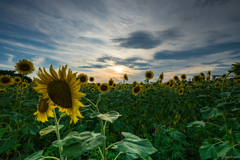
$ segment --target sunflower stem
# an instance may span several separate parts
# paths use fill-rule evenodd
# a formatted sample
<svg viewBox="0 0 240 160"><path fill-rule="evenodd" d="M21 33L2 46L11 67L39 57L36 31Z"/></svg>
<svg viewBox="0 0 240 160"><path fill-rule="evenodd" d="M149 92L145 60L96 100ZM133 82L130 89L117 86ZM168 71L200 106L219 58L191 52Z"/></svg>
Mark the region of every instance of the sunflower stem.
<svg viewBox="0 0 240 160"><path fill-rule="evenodd" d="M21 82L21 86L20 99L19 112L19 114L21 110L21 106L22 94L22 87L23 79L24 75L22 74Z"/></svg>
<svg viewBox="0 0 240 160"><path fill-rule="evenodd" d="M57 139L60 140L61 140L60 137L59 128L58 124L59 126L57 119L55 109L53 109L54 113L54 119L56 127L56 131ZM63 147L59 147L60 160L64 160L62 156Z"/></svg>

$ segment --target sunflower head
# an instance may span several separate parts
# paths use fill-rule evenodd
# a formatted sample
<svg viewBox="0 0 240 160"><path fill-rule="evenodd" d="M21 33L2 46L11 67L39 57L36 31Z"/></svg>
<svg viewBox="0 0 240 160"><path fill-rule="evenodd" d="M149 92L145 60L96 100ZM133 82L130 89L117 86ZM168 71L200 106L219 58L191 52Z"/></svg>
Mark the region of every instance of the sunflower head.
<svg viewBox="0 0 240 160"><path fill-rule="evenodd" d="M145 74L145 78L149 80L153 78L154 76L153 72L151 71L146 71Z"/></svg>
<svg viewBox="0 0 240 160"><path fill-rule="evenodd" d="M22 88L24 89L28 87L28 83L24 82L22 84Z"/></svg>
<svg viewBox="0 0 240 160"><path fill-rule="evenodd" d="M202 72L201 71L199 75L202 77L206 75Z"/></svg>
<svg viewBox="0 0 240 160"><path fill-rule="evenodd" d="M99 83L97 83L96 86L98 87L102 84Z"/></svg>
<svg viewBox="0 0 240 160"><path fill-rule="evenodd" d="M25 59L23 59L18 61L20 62L15 64L17 65L15 66L14 66L17 72L19 72L21 74L25 75L30 74L35 70L34 66L32 62Z"/></svg>
<svg viewBox="0 0 240 160"><path fill-rule="evenodd" d="M169 84L169 88L173 88L175 85L174 81L173 83L171 83Z"/></svg>
<svg viewBox="0 0 240 160"><path fill-rule="evenodd" d="M114 82L115 81L111 78L108 82L108 84L109 86L113 86Z"/></svg>
<svg viewBox="0 0 240 160"><path fill-rule="evenodd" d="M16 84L20 84L21 82L21 78L20 77L16 77L15 76L14 81Z"/></svg>
<svg viewBox="0 0 240 160"><path fill-rule="evenodd" d="M129 80L127 74L124 74L124 80L128 81Z"/></svg>
<svg viewBox="0 0 240 160"><path fill-rule="evenodd" d="M211 75L211 71L209 70L208 72L208 76L210 76Z"/></svg>
<svg viewBox="0 0 240 160"><path fill-rule="evenodd" d="M218 80L216 83L215 81L215 88L219 88L221 84Z"/></svg>
<svg viewBox="0 0 240 160"><path fill-rule="evenodd" d="M80 84L87 84L88 82L88 76L87 75L82 73L83 74L78 75L78 78L80 81L79 80Z"/></svg>
<svg viewBox="0 0 240 160"><path fill-rule="evenodd" d="M0 89L0 92L6 92L6 89Z"/></svg>
<svg viewBox="0 0 240 160"><path fill-rule="evenodd" d="M184 90L184 88L181 88L179 92L179 95L182 95Z"/></svg>
<svg viewBox="0 0 240 160"><path fill-rule="evenodd" d="M142 85L138 84L136 86L132 88L132 94L136 96L142 91L143 87Z"/></svg>
<svg viewBox="0 0 240 160"><path fill-rule="evenodd" d="M182 86L182 82L180 80L178 83L178 87L181 87Z"/></svg>
<svg viewBox="0 0 240 160"><path fill-rule="evenodd" d="M96 91L95 90L94 88L91 88L91 91L92 93Z"/></svg>
<svg viewBox="0 0 240 160"><path fill-rule="evenodd" d="M200 76L198 75L196 75L192 78L194 78L194 82L199 82L200 80Z"/></svg>
<svg viewBox="0 0 240 160"><path fill-rule="evenodd" d="M186 78L186 74L183 74L179 77L183 80L186 80L187 76Z"/></svg>
<svg viewBox="0 0 240 160"><path fill-rule="evenodd" d="M94 77L90 77L89 80L91 82L95 81L94 80Z"/></svg>
<svg viewBox="0 0 240 160"><path fill-rule="evenodd" d="M172 78L176 81L180 80L178 79L180 78L176 75Z"/></svg>
<svg viewBox="0 0 240 160"><path fill-rule="evenodd" d="M104 93L108 92L110 88L108 84L106 83L102 83L99 87L99 91L102 93Z"/></svg>
<svg viewBox="0 0 240 160"><path fill-rule="evenodd" d="M163 71L159 77L160 80L162 81L164 77Z"/></svg>
<svg viewBox="0 0 240 160"><path fill-rule="evenodd" d="M73 74L71 70L69 69L68 73L66 76L67 64L65 67L59 68L58 72L59 74L56 73L56 72L51 65L49 70L51 74L51 75L46 72L45 68L41 69L42 68L39 68L39 72L37 74L40 79L36 78L35 77L35 82L37 85L37 87L33 87L36 91L42 94L43 94L43 98L49 98L49 103L53 103L56 104L59 109L60 112L66 112L68 116L69 114L71 117L70 125L71 124L73 120L75 124L78 120L77 116L81 118L84 118L79 111L78 107L84 107L84 105L78 100L82 97L87 95L86 94L79 92L78 92L80 88L79 83L80 83L80 79L76 80L76 73Z"/></svg>
<svg viewBox="0 0 240 160"><path fill-rule="evenodd" d="M221 78L225 78L227 75L227 73L224 73L221 77Z"/></svg>
<svg viewBox="0 0 240 160"><path fill-rule="evenodd" d="M5 86L13 85L14 83L14 79L9 77L12 77L9 75L1 75L0 78L0 85Z"/></svg>

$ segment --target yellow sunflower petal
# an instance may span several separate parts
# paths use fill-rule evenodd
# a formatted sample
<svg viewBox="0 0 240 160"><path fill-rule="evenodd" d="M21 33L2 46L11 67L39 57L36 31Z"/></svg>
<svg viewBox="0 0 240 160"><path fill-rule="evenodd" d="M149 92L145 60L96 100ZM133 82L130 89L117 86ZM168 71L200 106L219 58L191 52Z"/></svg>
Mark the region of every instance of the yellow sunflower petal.
<svg viewBox="0 0 240 160"><path fill-rule="evenodd" d="M53 68L51 63L50 68L51 69L49 69L52 76L53 76L54 80L58 80L58 76L55 70Z"/></svg>

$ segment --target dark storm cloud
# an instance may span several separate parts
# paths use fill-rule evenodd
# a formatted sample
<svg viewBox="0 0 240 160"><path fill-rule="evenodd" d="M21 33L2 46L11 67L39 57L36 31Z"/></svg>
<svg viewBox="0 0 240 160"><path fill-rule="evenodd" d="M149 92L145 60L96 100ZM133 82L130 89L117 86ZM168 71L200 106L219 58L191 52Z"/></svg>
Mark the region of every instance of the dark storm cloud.
<svg viewBox="0 0 240 160"><path fill-rule="evenodd" d="M107 66L111 66L109 65L101 65L97 64L99 65L95 65L85 66L78 66L78 68L106 68Z"/></svg>
<svg viewBox="0 0 240 160"><path fill-rule="evenodd" d="M219 6L224 5L230 2L230 0L197 0L194 5L196 7L202 8L207 7Z"/></svg>
<svg viewBox="0 0 240 160"><path fill-rule="evenodd" d="M170 59L176 60L193 58L197 58L202 57L207 55L216 54L220 52L229 51L240 51L240 42L235 42L231 43L224 43L213 45L197 48L192 49L183 51L161 51L154 54L154 59L159 59L163 60Z"/></svg>
<svg viewBox="0 0 240 160"><path fill-rule="evenodd" d="M150 49L154 48L160 44L161 44L161 41L158 39L154 38L149 32L143 31L137 31L132 33L131 33L129 37L128 38L124 38L112 39L113 42L121 42L119 46L121 47L128 48L135 48Z"/></svg>

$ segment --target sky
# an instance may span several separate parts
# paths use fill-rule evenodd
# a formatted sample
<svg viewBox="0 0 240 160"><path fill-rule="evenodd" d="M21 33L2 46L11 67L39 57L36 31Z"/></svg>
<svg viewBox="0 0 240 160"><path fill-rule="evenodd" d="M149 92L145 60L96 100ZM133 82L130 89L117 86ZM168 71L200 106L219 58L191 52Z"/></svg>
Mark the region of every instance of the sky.
<svg viewBox="0 0 240 160"><path fill-rule="evenodd" d="M228 72L235 62L240 62L240 12L239 8L240 4L240 0L122 0L50 0L23 0L19 1L15 0L0 0L0 69L5 70L14 70L14 67L19 60L26 59L34 62L35 70L29 77L37 77L38 68L44 67L48 70L51 64L57 72L60 66L68 66L72 71L78 75L82 73L95 77L95 83L100 82L100 83L107 82L110 78L114 79L116 83L122 82L123 75L127 74L129 78L128 84L134 81L140 82L145 80L145 72L150 70L154 73L154 77L149 82L155 82L161 73L165 73L163 83L171 79L176 75L186 74L188 80L202 71L206 76L209 69L212 75L221 75ZM119 66L122 70L118 73Z"/></svg>

